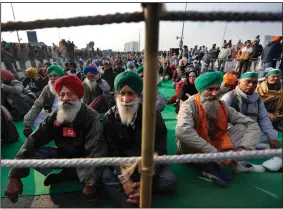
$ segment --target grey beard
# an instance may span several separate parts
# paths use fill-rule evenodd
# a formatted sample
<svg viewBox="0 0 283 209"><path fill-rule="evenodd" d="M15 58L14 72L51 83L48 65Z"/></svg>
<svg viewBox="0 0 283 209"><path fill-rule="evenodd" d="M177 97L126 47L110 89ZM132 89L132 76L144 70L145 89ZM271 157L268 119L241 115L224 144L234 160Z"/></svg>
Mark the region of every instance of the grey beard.
<svg viewBox="0 0 283 209"><path fill-rule="evenodd" d="M97 83L94 79L93 81L86 78L85 81L85 82L91 90L92 91L94 91L95 87L96 89Z"/></svg>
<svg viewBox="0 0 283 209"><path fill-rule="evenodd" d="M220 104L219 103L219 98L213 99L214 97L203 95L205 94L201 94L200 100L201 104L205 111L208 117L209 118L215 120L217 119L217 115Z"/></svg>
<svg viewBox="0 0 283 209"><path fill-rule="evenodd" d="M74 121L80 109L82 104L80 100L79 99L75 102L72 102L73 105L66 107L63 106L63 102L61 101L60 100L57 114L56 119L59 123L68 122L70 122L69 123Z"/></svg>

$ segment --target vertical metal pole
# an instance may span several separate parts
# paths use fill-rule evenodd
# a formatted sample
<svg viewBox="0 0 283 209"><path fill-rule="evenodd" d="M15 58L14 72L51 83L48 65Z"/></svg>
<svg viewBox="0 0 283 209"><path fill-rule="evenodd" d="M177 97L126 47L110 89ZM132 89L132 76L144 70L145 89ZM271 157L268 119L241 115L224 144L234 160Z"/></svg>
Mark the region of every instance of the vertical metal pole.
<svg viewBox="0 0 283 209"><path fill-rule="evenodd" d="M154 3L147 3L144 9L145 25L145 44L144 55L145 59L144 68L143 101L142 128L142 147L141 172L140 206L142 208L151 208L152 190L152 177L154 169L154 163L153 159L154 149L155 136L156 116L156 99L157 77L157 65L158 49L159 27L159 15L161 8L162 4Z"/></svg>
<svg viewBox="0 0 283 209"><path fill-rule="evenodd" d="M183 23L182 30L180 44L181 42L180 47L181 49L183 46L183 39L184 25L185 21L183 21ZM186 2L185 9L185 13L187 8L187 4Z"/></svg>
<svg viewBox="0 0 283 209"><path fill-rule="evenodd" d="M12 12L15 23L16 21L15 16L12 3L11 4ZM21 44L20 42L19 33L18 35L18 30L16 30L18 40L19 44Z"/></svg>
<svg viewBox="0 0 283 209"><path fill-rule="evenodd" d="M222 46L224 41L225 33L226 35L227 22L226 23L224 31L222 40L221 44L221 48Z"/></svg>

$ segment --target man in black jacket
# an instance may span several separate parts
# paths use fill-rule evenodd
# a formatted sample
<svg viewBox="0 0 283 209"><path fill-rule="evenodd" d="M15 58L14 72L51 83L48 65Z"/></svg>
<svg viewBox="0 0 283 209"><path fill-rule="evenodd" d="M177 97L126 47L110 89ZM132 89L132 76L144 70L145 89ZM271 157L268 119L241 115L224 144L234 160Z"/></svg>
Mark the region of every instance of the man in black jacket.
<svg viewBox="0 0 283 209"><path fill-rule="evenodd" d="M116 93L117 93L116 106L112 107L105 115L104 120L104 134L108 143L109 157L126 157L141 156L141 142L142 120L142 105L140 103L138 98L142 91L143 87L143 81L135 72L123 72L118 75L115 80L114 85ZM113 167L106 167L102 176L102 181L112 199L114 199L121 207L135 207L139 200L139 187L140 175L136 169L132 175L129 175L122 167L118 166ZM176 185L176 178L168 166L159 164L155 166L155 173L153 177L153 192L172 192ZM157 110L156 115L156 124L155 141L155 153L158 155L166 155L167 129L160 113Z"/></svg>
<svg viewBox="0 0 283 209"><path fill-rule="evenodd" d="M276 66L276 62L281 58L282 48L282 44L279 42L283 39L282 38L281 36L275 36L271 39L273 40L263 49L262 55L262 59L263 65L261 75L260 77L264 77L265 76L264 73L265 69L271 67L275 68Z"/></svg>
<svg viewBox="0 0 283 209"><path fill-rule="evenodd" d="M85 104L80 101L84 91L82 83L76 76L70 75L62 77L55 82L55 88L60 100L58 109L51 113L28 138L19 151L14 159L30 159L39 158L43 159L52 158L78 158L85 157L94 158L107 156L107 147L105 139L102 133L103 130L99 120L99 114L90 108ZM44 185L47 186L67 180L79 179L85 185L83 192L86 197L92 199L97 197L97 187L104 167L94 167L90 166L83 168L79 167L75 168L64 168L59 174L48 174L53 170L46 168L37 168L38 171L44 175L48 175L44 181ZM23 192L23 185L21 179L29 175L30 168L12 168L9 173L8 178L9 178L5 193L12 202L16 202L19 194ZM51 147L42 147L51 141L54 140L57 148Z"/></svg>

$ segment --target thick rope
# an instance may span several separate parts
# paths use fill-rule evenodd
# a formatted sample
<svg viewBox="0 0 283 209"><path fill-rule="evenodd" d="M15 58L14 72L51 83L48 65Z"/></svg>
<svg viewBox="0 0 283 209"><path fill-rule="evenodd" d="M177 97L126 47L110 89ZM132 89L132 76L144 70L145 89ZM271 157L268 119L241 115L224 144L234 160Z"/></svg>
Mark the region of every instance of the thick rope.
<svg viewBox="0 0 283 209"><path fill-rule="evenodd" d="M134 163L138 161L141 157L132 157L126 158L118 157L112 158L85 158L63 159L48 159L40 160L36 159L14 160L1 160L1 167L7 167L20 168L27 167L25 168L38 167L57 167L55 168L64 167L76 167L99 166L108 166L121 165L121 163ZM219 161L227 159L243 160L246 159L262 158L271 157L275 156L282 157L282 149L270 149L266 150L255 150L251 151L229 152L218 153L198 154L179 155L169 156L154 156L155 163L163 164L180 163L202 163L212 161Z"/></svg>
<svg viewBox="0 0 283 209"><path fill-rule="evenodd" d="M37 20L33 21L21 22L23 21L13 22L1 23L1 31L3 32L21 30L28 30L48 28L56 28L77 26L92 25L99 25L117 23L122 23L139 22L144 21L144 16L143 12L137 12L133 13L120 13L105 15L90 16L69 18ZM226 21L230 22L233 21L237 22L242 21L257 21L264 22L271 21L282 22L282 12L273 13L269 12L268 13L264 12L205 12L189 11L183 12L175 11L173 12L167 12L161 13L160 20L167 21L211 21Z"/></svg>

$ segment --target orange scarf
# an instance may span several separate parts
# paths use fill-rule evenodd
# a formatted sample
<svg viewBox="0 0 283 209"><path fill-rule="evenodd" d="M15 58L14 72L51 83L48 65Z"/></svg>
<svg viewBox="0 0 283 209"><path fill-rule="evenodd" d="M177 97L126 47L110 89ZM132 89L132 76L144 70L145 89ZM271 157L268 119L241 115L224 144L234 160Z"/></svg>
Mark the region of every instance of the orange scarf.
<svg viewBox="0 0 283 209"><path fill-rule="evenodd" d="M257 91L259 95L260 95L264 102L265 103L275 100L277 100L275 104L275 108L274 112L279 112L280 114L283 109L283 83L281 80L281 89L277 91L275 90L269 90L267 85L267 81L264 81L257 86Z"/></svg>
<svg viewBox="0 0 283 209"><path fill-rule="evenodd" d="M215 147L218 151L221 151L229 149L233 149L233 145L231 140L228 134L228 114L226 108L224 104L221 100L219 100L220 106L218 110L216 123L218 128L214 133L212 137L213 138L209 138L208 133L208 118L200 102L200 94L196 94L198 95L195 95L195 99L198 110L198 117L196 128L196 130L200 137L204 139L210 144Z"/></svg>

